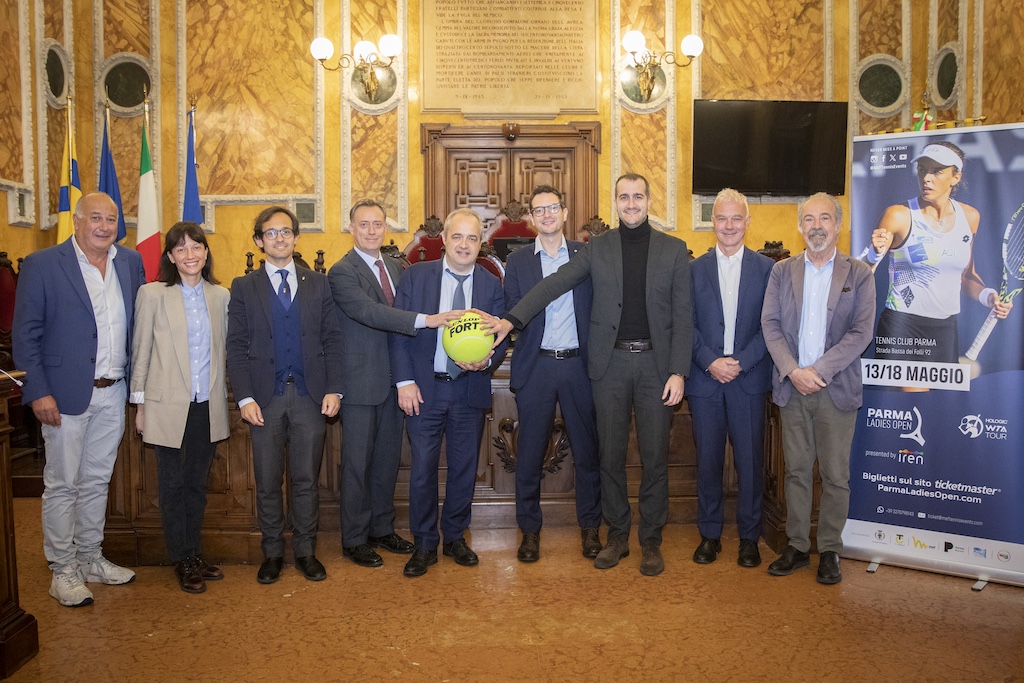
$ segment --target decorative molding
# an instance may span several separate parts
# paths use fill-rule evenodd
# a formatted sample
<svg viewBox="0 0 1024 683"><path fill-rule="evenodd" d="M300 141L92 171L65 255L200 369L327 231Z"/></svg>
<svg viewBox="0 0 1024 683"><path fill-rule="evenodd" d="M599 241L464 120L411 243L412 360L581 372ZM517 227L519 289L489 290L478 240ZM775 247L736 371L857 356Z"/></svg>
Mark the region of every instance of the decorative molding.
<svg viewBox="0 0 1024 683"><path fill-rule="evenodd" d="M216 233L215 206L237 206L274 204L283 206L296 214L296 204L303 202L316 202L317 195L303 194L234 195L201 195L200 203L204 212L204 222L202 226L206 234ZM302 233L310 233L323 232L323 221L318 208L316 223L300 223L300 229Z"/></svg>
<svg viewBox="0 0 1024 683"><path fill-rule="evenodd" d="M956 39L938 47L938 0L929 0L928 46L926 91L930 93L930 101L939 109L949 109L955 104L957 108L957 118L962 120L965 107L964 102L965 94L964 89L965 51L962 43L966 34L967 3L963 0L958 1L958 22ZM942 99L938 96L937 85L938 69L947 54L953 54L957 61L957 72L953 91L948 98Z"/></svg>
<svg viewBox="0 0 1024 683"><path fill-rule="evenodd" d="M834 24L834 0L826 0L823 4L823 12L824 34L823 38L824 64L824 100L833 102L835 97L834 78L834 51L835 47Z"/></svg>
<svg viewBox="0 0 1024 683"><path fill-rule="evenodd" d="M33 136L32 71L31 32L28 2L18 2L18 46L21 94L22 179L0 179L0 190L7 191L8 225L20 227L32 227L35 222L36 213L35 204L36 193L34 187L35 176L33 158ZM24 213L19 211L19 197L24 197Z"/></svg>
<svg viewBox="0 0 1024 683"><path fill-rule="evenodd" d="M983 64L984 20L984 0L974 0L975 15L974 20L973 51L973 64L972 83L973 87L972 108L972 117L979 117L983 115L982 97L983 93ZM966 18L962 21L966 24Z"/></svg>
<svg viewBox="0 0 1024 683"><path fill-rule="evenodd" d="M49 169L48 108L63 109L67 102L50 102L48 79L46 73L46 59L50 46L58 46L65 68L65 93L75 98L75 72L73 41L74 34L71 20L73 16L72 0L63 0L63 44L45 37L44 4L43 0L35 0L33 10L33 22L35 29L36 59L37 107L36 114L38 138L37 155L39 172L38 193L38 222L40 230L49 230L57 224L57 215L49 213Z"/></svg>
<svg viewBox="0 0 1024 683"><path fill-rule="evenodd" d="M326 149L325 136L325 108L326 104L325 81L326 71L313 59L310 67L314 73L314 138L315 150L319 151L314 156L314 198L316 221L311 227L312 231L325 232L325 197L326 181L325 156L322 152ZM325 32L324 0L314 0L314 26L313 37L323 36Z"/></svg>
<svg viewBox="0 0 1024 683"><path fill-rule="evenodd" d="M901 0L901 43L902 60L887 54L873 54L859 61L860 26L859 0L851 0L849 8L850 59L849 78L851 99L858 105L850 108L849 131L851 138L859 133L859 119L858 112L862 111L873 117L887 117L901 112L902 127L906 128L910 126L912 116L910 75L912 66L912 21L910 0ZM885 63L892 67L900 76L902 85L900 96L892 105L882 108L875 107L867 103L861 95L859 87L860 77L867 68L880 63Z"/></svg>
<svg viewBox="0 0 1024 683"><path fill-rule="evenodd" d="M909 76L912 72L912 57L913 53L912 46L912 16L910 0L902 0L902 18L901 22L902 36L902 46L904 86L905 104L902 114L902 124L904 128L910 127L912 120L912 112L913 108L910 96L911 83Z"/></svg>
<svg viewBox="0 0 1024 683"><path fill-rule="evenodd" d="M958 66L956 83L957 103L957 118L963 120L966 116L966 55L967 51L965 42L968 35L968 1L960 0L958 4L957 60Z"/></svg>

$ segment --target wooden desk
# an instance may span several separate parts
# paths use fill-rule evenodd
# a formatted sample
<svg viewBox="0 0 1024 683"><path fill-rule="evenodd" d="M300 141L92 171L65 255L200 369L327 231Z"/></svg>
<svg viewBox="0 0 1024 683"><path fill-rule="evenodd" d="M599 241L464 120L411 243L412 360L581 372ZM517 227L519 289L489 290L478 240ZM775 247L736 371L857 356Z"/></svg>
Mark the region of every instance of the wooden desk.
<svg viewBox="0 0 1024 683"><path fill-rule="evenodd" d="M0 679L8 677L38 653L38 626L35 618L20 608L19 602L10 463L10 435L12 428L9 423L8 398L15 385L6 377L0 374L0 558L0 649ZM12 373L20 379L25 373Z"/></svg>

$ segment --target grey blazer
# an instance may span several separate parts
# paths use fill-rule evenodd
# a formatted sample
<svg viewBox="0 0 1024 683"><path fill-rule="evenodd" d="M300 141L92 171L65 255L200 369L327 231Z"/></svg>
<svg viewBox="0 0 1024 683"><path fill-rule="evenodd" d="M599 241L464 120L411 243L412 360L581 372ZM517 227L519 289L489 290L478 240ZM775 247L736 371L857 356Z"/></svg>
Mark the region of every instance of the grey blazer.
<svg viewBox="0 0 1024 683"><path fill-rule="evenodd" d="M855 411L862 405L862 385L860 357L873 337L875 310L875 285L872 272L866 264L837 251L827 306L827 327L824 354L813 365L827 384L828 391L836 407L844 411ZM799 365L799 336L803 299L805 255L801 253L775 264L771 272L762 310L762 332L769 352L774 362L773 383L773 401L780 406L786 406L794 388L787 375Z"/></svg>
<svg viewBox="0 0 1024 683"><path fill-rule="evenodd" d="M593 305L590 319L588 373L592 380L599 380L604 376L610 362L621 318L623 273L620 227L593 238L566 264L532 288L508 314L508 318L520 329L551 302L590 276L593 282ZM653 348L661 381L667 381L672 374L687 376L691 365L692 341L692 304L691 300L688 251L684 241L652 228L648 257L646 292L649 324Z"/></svg>
<svg viewBox="0 0 1024 683"><path fill-rule="evenodd" d="M191 397L190 365L187 334L187 322L180 286L154 282L140 287L136 301L131 384L131 393L145 392L145 412L143 440L147 443L174 448L181 448ZM212 443L229 437L226 377L226 342L229 290L204 281L204 294L211 325L210 390L209 406Z"/></svg>

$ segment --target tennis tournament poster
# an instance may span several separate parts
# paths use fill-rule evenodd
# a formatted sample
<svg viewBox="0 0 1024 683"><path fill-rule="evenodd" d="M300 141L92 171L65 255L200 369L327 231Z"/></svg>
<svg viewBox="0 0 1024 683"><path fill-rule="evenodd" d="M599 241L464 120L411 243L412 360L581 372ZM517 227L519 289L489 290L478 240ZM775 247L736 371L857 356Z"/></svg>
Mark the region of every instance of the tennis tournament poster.
<svg viewBox="0 0 1024 683"><path fill-rule="evenodd" d="M863 258L875 268L877 299L876 335L862 358L864 394L851 453L851 509L843 537L848 557L1024 586L1024 296L1017 298L1024 276L1021 252L1024 227L1024 123L861 137L854 138L851 177L851 255ZM988 306L993 294L1016 305L1001 319Z"/></svg>

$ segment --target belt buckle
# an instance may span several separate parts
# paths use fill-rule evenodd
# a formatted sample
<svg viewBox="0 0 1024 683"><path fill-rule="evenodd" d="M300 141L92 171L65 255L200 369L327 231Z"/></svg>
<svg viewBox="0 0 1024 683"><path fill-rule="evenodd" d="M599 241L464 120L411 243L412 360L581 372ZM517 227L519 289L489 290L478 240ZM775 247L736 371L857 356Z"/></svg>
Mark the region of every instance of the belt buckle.
<svg viewBox="0 0 1024 683"><path fill-rule="evenodd" d="M644 344L641 342L630 342L628 346L629 346L629 353L640 353L644 351Z"/></svg>
<svg viewBox="0 0 1024 683"><path fill-rule="evenodd" d="M568 358L567 350L562 349L560 350L554 350L554 358L557 360L562 360Z"/></svg>

